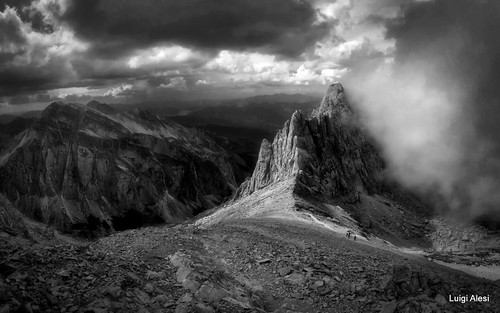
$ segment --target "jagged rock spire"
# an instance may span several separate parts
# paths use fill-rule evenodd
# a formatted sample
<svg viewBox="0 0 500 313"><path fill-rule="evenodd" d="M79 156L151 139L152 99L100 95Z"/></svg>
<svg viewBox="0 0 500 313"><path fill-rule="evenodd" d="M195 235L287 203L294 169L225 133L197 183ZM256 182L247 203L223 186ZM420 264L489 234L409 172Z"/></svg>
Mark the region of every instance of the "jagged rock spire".
<svg viewBox="0 0 500 313"><path fill-rule="evenodd" d="M345 98L344 89L341 83L336 82L331 84L328 89L319 106L312 112L311 117L319 117L323 115L327 115L330 117L336 117L343 120L352 116L353 112L351 108L348 104Z"/></svg>
<svg viewBox="0 0 500 313"><path fill-rule="evenodd" d="M383 163L377 151L356 123L345 123L352 120L353 112L346 102L343 87L340 83L335 83L330 86L319 107L315 109L309 118L300 111L295 112L291 118L277 134L272 143L263 142L255 170L251 178L240 187L237 196L251 193L275 182L290 179L295 183L295 191L299 193L314 194L332 198L345 197L355 200L359 191L376 192L379 187L378 179L383 168Z"/></svg>

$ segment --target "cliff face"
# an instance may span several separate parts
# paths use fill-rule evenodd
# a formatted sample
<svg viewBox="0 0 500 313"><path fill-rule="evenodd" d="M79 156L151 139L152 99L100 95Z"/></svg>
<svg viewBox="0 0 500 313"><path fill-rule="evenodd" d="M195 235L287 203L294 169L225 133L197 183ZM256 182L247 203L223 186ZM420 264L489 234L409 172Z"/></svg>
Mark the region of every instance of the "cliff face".
<svg viewBox="0 0 500 313"><path fill-rule="evenodd" d="M87 105L52 103L43 113L41 118L28 130L20 134L0 156L0 189L15 207L28 216L66 230L82 228L99 229L120 229L140 226L147 223L162 222L179 222L191 217L196 213L214 207L230 195L235 188L235 168L229 156L211 140L203 135L142 111L131 113L122 112L110 106L93 101Z"/></svg>
<svg viewBox="0 0 500 313"><path fill-rule="evenodd" d="M27 230L27 226L23 218L22 214L13 207L10 203L4 196L0 194L0 231L2 231L12 235L20 235L24 234Z"/></svg>
<svg viewBox="0 0 500 313"><path fill-rule="evenodd" d="M277 134L271 144L266 139L262 143L257 164L252 177L243 184L238 191L238 196L244 196L273 183L283 180L292 179L295 183L295 192L302 195L309 195L343 199L356 202L359 192L376 193L380 188L379 177L383 169L383 163L376 150L357 123L351 109L344 96L344 90L341 84L337 83L330 86L319 107L308 117L299 111L295 112L291 118Z"/></svg>

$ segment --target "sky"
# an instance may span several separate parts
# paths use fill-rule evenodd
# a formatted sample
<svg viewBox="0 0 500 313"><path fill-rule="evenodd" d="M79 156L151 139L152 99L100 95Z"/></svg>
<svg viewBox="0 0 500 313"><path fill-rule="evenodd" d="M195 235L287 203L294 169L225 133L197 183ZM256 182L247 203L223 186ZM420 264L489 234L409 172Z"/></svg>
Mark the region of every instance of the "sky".
<svg viewBox="0 0 500 313"><path fill-rule="evenodd" d="M27 103L48 102L55 98L71 101L85 100L99 97L108 102L163 102L167 99L210 99L240 97L258 94L289 93L323 94L325 86L357 68L391 61L394 56L394 40L385 36L386 28L383 21L398 14L401 4L412 1L329 0L182 0L140 0L134 1L112 0L0 0L0 103L13 105Z"/></svg>
<svg viewBox="0 0 500 313"><path fill-rule="evenodd" d="M500 25L500 0L156 0L0 0L0 113L14 111L19 107L30 108L55 100L86 102L92 98L111 103L156 103L165 105L178 100L241 98L254 95L284 93L323 94L331 82L338 81L343 83L349 100L357 110L367 130L379 144L388 163L388 175L411 189L433 195L436 208L450 215L471 219L487 216L500 220L500 41L497 36Z"/></svg>

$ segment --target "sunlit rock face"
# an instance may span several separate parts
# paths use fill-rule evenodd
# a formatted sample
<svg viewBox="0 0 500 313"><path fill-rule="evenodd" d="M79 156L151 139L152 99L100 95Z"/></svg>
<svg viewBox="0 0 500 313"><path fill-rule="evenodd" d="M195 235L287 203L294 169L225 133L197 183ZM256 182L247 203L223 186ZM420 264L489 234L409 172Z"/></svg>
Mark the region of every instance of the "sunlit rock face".
<svg viewBox="0 0 500 313"><path fill-rule="evenodd" d="M121 229L162 222L173 223L183 221L202 211L215 206L231 195L236 186L235 175L236 168L229 155L203 134L185 128L144 111L124 112L92 100L88 105L53 103L43 112L42 116L31 128L20 134L0 156L0 189L15 207L28 216L64 230L85 229L102 230Z"/></svg>
<svg viewBox="0 0 500 313"><path fill-rule="evenodd" d="M356 201L360 192L375 193L381 188L380 178L383 168L383 162L371 141L357 122L352 110L345 98L343 86L338 82L330 86L320 105L308 116L299 111L295 112L291 118L277 134L271 144L265 139L262 143L257 164L252 177L243 184L238 191L237 196L247 195L272 183L290 178L295 180L295 192L305 195L317 195L329 198L340 198L350 201Z"/></svg>

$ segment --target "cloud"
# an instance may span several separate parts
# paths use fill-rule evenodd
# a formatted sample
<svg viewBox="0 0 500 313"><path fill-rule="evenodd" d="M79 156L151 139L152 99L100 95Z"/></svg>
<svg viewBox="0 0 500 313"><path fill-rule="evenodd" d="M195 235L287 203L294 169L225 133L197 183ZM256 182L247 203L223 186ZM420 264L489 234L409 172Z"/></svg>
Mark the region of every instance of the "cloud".
<svg viewBox="0 0 500 313"><path fill-rule="evenodd" d="M183 77L174 77L170 79L170 81L166 84L161 84L160 83L159 88L173 89L180 90L186 90L188 89L185 78Z"/></svg>
<svg viewBox="0 0 500 313"><path fill-rule="evenodd" d="M284 78L285 82L294 84L299 85L308 85L312 83L320 83L324 85L338 80L348 69L342 68L343 69L335 68L331 68L323 69L319 71L313 67L309 67L306 63L300 65L298 69L289 76Z"/></svg>
<svg viewBox="0 0 500 313"><path fill-rule="evenodd" d="M160 97L180 97L180 93L189 90L189 97L222 96L266 92L292 92L310 90L315 93L325 92L322 84L372 71L382 64L392 62L397 36L384 37L385 23L397 17L400 4L409 5L415 0L382 0L378 1L326 0L187 0L183 1L61 0L0 0L0 42L0 96L33 95L50 90L60 90L74 87L87 88L86 95L101 96L107 92L113 98L113 90L121 102L125 97L130 101L149 101L152 97L158 101L165 101ZM120 92L117 88L128 84L134 87ZM138 84L147 82L147 87L139 88Z"/></svg>
<svg viewBox="0 0 500 313"><path fill-rule="evenodd" d="M364 15L358 13L353 1L295 0L260 0L254 1L234 0L139 1L97 0L80 1L72 0L7 1L16 8L5 8L0 19L2 45L0 55L0 96L10 96L21 94L31 95L49 90L76 87L86 87L90 90L98 89L104 93L124 84L136 85L135 81L148 81L151 93L160 86L169 86L171 77L182 77L185 82L177 91L198 89L198 96L212 88L223 94L225 85L258 93L260 87L275 86L280 93L286 85L316 87L336 79L364 63L364 58L377 62L385 56L379 45L380 38L372 34L363 37L356 29ZM126 90L127 95L134 91L134 100L141 95L149 97L149 92ZM165 96L171 95L165 93L168 88L162 88ZM380 33L380 25L375 33Z"/></svg>
<svg viewBox="0 0 500 313"><path fill-rule="evenodd" d="M381 63L381 60L387 57L386 53L375 48L371 40L365 37L361 38L355 39L334 44L319 44L316 46L315 55L326 60L335 60L338 65L343 67L356 68L356 67L364 69L363 64L372 62L374 61L377 65Z"/></svg>
<svg viewBox="0 0 500 313"><path fill-rule="evenodd" d="M208 58L206 54L184 47L177 45L171 45L169 46L161 46L136 52L134 54L127 62L128 67L132 69L143 68L150 70L156 70L160 69L162 70L176 68L180 65L193 64L202 64L206 62Z"/></svg>
<svg viewBox="0 0 500 313"><path fill-rule="evenodd" d="M9 57L8 54L13 56L18 53L22 52L24 46L27 42L27 37L22 28L23 24L18 15L16 10L12 8L6 8L4 12L0 12L0 51L3 57Z"/></svg>
<svg viewBox="0 0 500 313"><path fill-rule="evenodd" d="M30 5L32 1L30 0L0 0L0 10L6 9L4 8L8 6L10 6L8 7L20 9L22 8Z"/></svg>
<svg viewBox="0 0 500 313"><path fill-rule="evenodd" d="M52 97L50 95L46 94L36 94L33 99L36 102L48 102L52 101Z"/></svg>
<svg viewBox="0 0 500 313"><path fill-rule="evenodd" d="M207 63L206 68L210 70L218 70L230 74L244 73L255 74L261 73L267 70L274 70L280 67L286 66L289 62L282 61L280 62L276 60L276 56L270 54L238 52L223 50L218 54L218 56Z"/></svg>
<svg viewBox="0 0 500 313"><path fill-rule="evenodd" d="M111 96L116 97L122 94L124 91L131 90L133 86L130 84L123 84L119 86L109 90L106 92L105 92L103 96Z"/></svg>
<svg viewBox="0 0 500 313"><path fill-rule="evenodd" d="M333 82L337 80L343 76L347 71L346 67L341 69L325 69L321 70L320 77L322 77L323 80L329 83Z"/></svg>
<svg viewBox="0 0 500 313"><path fill-rule="evenodd" d="M296 57L329 32L328 25L331 21L319 23L316 9L308 2L291 0L276 0L272 5L267 1L258 1L251 3L244 1L203 1L191 0L182 2L174 1L108 1L37 0L33 1L4 1L0 18L1 39L0 62L0 95L34 94L41 91L72 87L100 87L107 85L109 89L131 80L153 80L157 77L172 77L174 72L183 77L194 77L186 83L196 86L203 86L195 83L200 77L213 83L220 73L211 73L204 64L219 56L219 50L226 46L231 52L249 53L254 62L253 55L267 55L275 60L279 57ZM156 86L170 84L160 81ZM15 8L6 7L5 4L15 5ZM275 5L279 5L281 10L275 10Z"/></svg>
<svg viewBox="0 0 500 313"><path fill-rule="evenodd" d="M17 104L21 104L28 103L30 102L30 98L26 96L17 96L15 97L11 97L9 100L9 104L13 105Z"/></svg>
<svg viewBox="0 0 500 313"><path fill-rule="evenodd" d="M209 85L213 84L209 81L205 79L200 79L196 81L195 84L196 85Z"/></svg>
<svg viewBox="0 0 500 313"><path fill-rule="evenodd" d="M6 7L0 15L0 95L10 95L53 87L61 84L73 82L77 77L68 58L73 52L85 50L85 45L75 40L70 32L62 29L49 34L37 32L33 30L30 23L23 22L15 8Z"/></svg>
<svg viewBox="0 0 500 313"><path fill-rule="evenodd" d="M93 51L99 55L112 57L125 54L132 50L146 48L168 42L201 49L229 49L242 51L255 49L291 57L297 56L328 33L329 23L317 21L317 13L310 2L293 0L258 0L254 1L238 0L189 0L179 1L171 0L163 1L145 0L141 1L99 0L76 1L68 1L67 9L59 16L59 20L70 26L79 37L92 44Z"/></svg>
<svg viewBox="0 0 500 313"><path fill-rule="evenodd" d="M452 1L437 0L424 2L420 1L408 4L397 17L387 21L387 40L394 40L393 63L385 63L372 73L351 73L347 85L366 120L369 128L383 146L390 165L390 170L394 177L408 186L426 192L436 192L443 201L438 208L464 218L478 219L484 216L500 220L500 198L497 194L500 187L500 128L498 121L500 114L500 43L492 30L500 28L500 3L496 1L482 1L462 0Z"/></svg>
<svg viewBox="0 0 500 313"><path fill-rule="evenodd" d="M323 85L336 80L348 71L334 63L322 60L302 61L299 60L294 62L282 60L278 60L276 56L267 54L257 53L235 52L222 50L216 58L207 63L206 68L210 71L218 71L228 76L231 82L245 82L280 83L276 86L283 84L303 85L318 84Z"/></svg>

